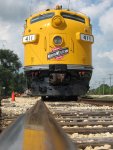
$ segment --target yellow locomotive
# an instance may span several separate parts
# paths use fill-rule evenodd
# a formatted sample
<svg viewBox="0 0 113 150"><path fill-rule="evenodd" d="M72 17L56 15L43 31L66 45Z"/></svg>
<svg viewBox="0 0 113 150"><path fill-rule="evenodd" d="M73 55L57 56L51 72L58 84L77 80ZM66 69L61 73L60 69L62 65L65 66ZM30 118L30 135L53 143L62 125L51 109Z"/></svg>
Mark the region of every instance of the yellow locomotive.
<svg viewBox="0 0 113 150"><path fill-rule="evenodd" d="M89 82L91 78L92 72L92 44L94 40L92 33L92 28L90 23L90 19L86 15L66 9L62 9L62 6L58 6L54 9L47 9L46 11L40 12L31 16L26 20L25 29L23 37L24 51L25 51L24 56L24 68L27 78L28 87L32 92L33 95L48 96L73 96L84 95L88 91L89 87Z"/></svg>

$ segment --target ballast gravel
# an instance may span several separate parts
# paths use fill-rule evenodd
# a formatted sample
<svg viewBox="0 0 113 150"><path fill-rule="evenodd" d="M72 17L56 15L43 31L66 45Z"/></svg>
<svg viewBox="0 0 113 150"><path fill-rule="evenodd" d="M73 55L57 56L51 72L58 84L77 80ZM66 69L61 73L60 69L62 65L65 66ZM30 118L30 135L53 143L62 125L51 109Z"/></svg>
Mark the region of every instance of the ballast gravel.
<svg viewBox="0 0 113 150"><path fill-rule="evenodd" d="M11 98L2 100L2 112L3 114L12 115L12 116L15 115L23 114L24 113L34 105L37 101L38 100L40 100L40 97L35 98L33 97L29 97L25 98L21 97L16 97L15 102L13 102L12 103ZM48 107L53 114L55 114L55 111L63 111L64 113L68 111L74 111L76 110L77 112L82 111L88 111L88 110L92 112L96 112L100 110L100 111L102 110L106 111L113 110L113 106L109 107L110 106L99 106L99 107L94 105L94 106L89 104L79 103L72 102L70 103L69 101L69 105L67 104L68 102L66 102L67 105L65 105L64 106L65 102L54 102L53 106L52 104L51 106L51 102L46 102L47 107ZM81 138L102 138L113 137L113 133L105 132L107 133L87 134L77 134L79 133L67 134L73 139L77 139L75 140L80 141ZM111 149L111 145L106 144L103 146L97 146L95 147L87 146L84 150L113 150L113 149ZM100 128L104 126L100 125L96 126L92 126L86 125L88 126L84 126L84 128L94 128L98 127ZM63 119L59 122L66 122L64 121L62 116L56 116L56 120L58 118ZM84 114L81 112L79 114L75 113L76 116L80 117ZM75 125L75 126L71 127L77 128L81 128L80 127ZM89 119L84 119L84 122L87 122L88 120ZM63 126L63 128L67 128L69 126ZM89 118L93 119L93 117L91 115ZM109 125L108 127L113 127L113 125ZM58 104L59 106L56 109L56 107ZM112 117L113 115L111 114L110 116ZM68 116L67 117L68 119ZM104 123L104 120L103 121Z"/></svg>
<svg viewBox="0 0 113 150"><path fill-rule="evenodd" d="M2 106L1 105L2 112L3 114L12 115L17 115L25 113L26 111L27 110L33 106L37 101L38 99L39 101L39 98L27 97L29 98L16 97L14 102L11 101L11 98L5 99L3 99L1 104Z"/></svg>

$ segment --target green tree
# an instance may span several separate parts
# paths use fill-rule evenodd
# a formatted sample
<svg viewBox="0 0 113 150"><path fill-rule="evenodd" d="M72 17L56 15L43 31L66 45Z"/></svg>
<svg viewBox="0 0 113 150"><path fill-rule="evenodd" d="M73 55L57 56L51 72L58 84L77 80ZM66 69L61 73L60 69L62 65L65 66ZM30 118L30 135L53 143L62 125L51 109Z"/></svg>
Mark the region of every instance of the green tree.
<svg viewBox="0 0 113 150"><path fill-rule="evenodd" d="M12 94L10 93L14 90L16 90L18 92L22 90L22 85L24 82L24 75L19 73L19 69L23 66L22 65L17 55L18 54L16 54L12 51L8 49L5 50L1 49L0 50L0 86L1 92L5 94L6 95ZM22 84L18 84L20 83L22 82Z"/></svg>
<svg viewBox="0 0 113 150"><path fill-rule="evenodd" d="M109 94L109 86L106 84L101 84L96 90L97 95L98 94L105 95Z"/></svg>
<svg viewBox="0 0 113 150"><path fill-rule="evenodd" d="M101 84L100 86L95 89L91 89L89 92L89 94L102 95L107 95L111 93L112 95L113 93L113 87L112 85L110 90L110 86L106 84Z"/></svg>

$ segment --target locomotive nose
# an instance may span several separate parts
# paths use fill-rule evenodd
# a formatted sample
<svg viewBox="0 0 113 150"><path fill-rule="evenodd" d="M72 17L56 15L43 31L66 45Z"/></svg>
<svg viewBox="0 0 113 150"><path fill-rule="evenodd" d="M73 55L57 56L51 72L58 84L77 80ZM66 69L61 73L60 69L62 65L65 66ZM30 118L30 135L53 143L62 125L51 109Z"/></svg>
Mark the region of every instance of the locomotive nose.
<svg viewBox="0 0 113 150"><path fill-rule="evenodd" d="M52 20L52 26L54 27L58 27L63 25L64 21L64 20L61 16L57 15L53 17Z"/></svg>

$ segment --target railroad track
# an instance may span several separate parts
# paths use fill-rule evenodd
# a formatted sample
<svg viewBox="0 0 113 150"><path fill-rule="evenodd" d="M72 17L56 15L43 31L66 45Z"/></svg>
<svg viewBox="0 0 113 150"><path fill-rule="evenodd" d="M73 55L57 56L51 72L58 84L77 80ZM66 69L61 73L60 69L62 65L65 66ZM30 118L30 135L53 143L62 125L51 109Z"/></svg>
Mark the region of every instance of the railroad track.
<svg viewBox="0 0 113 150"><path fill-rule="evenodd" d="M103 98L99 99L101 98L96 99L92 98L81 98L80 97L79 102L84 103L95 105L100 106L106 105L107 106L113 106L113 100L107 99L106 101L105 97L103 100Z"/></svg>
<svg viewBox="0 0 113 150"><path fill-rule="evenodd" d="M7 129L7 126L17 119L19 115L14 115L14 116L3 114L5 115L1 115L0 118L0 134L6 127Z"/></svg>
<svg viewBox="0 0 113 150"><path fill-rule="evenodd" d="M113 107L105 106L94 106L95 103L88 102L91 104L85 104L80 102L74 103L76 102L61 102L60 104L58 103L46 103L56 119L62 127L67 134L72 138L75 143L77 142L79 148L85 149L88 146L92 146L93 148L97 146L102 147L100 146L105 146L105 144L110 145L108 146L109 148L112 147L113 149ZM101 102L100 102L101 104L103 103Z"/></svg>
<svg viewBox="0 0 113 150"><path fill-rule="evenodd" d="M77 102L72 101L70 102L45 102L46 105L52 113L52 114L58 123L68 135L72 140L77 145L79 149L86 149L90 148L95 149L95 148L99 149L112 149L113 147L113 108L111 103L110 105L106 102L107 105L105 105L105 101L103 103L101 102L95 101L95 103L91 101L88 98L89 103L86 103L86 101L80 100ZM13 120L17 118L17 116L10 116L2 118L5 125L4 128ZM100 102L100 106L99 104Z"/></svg>

